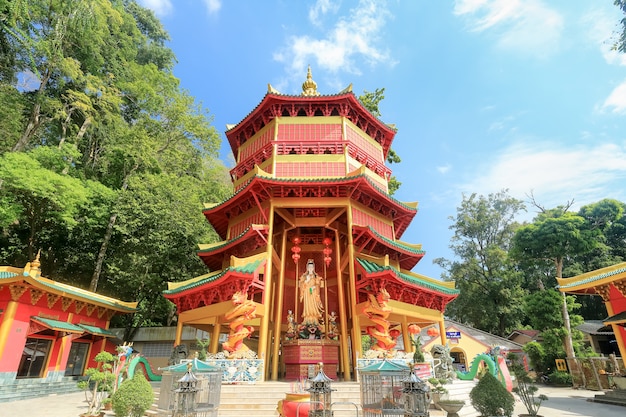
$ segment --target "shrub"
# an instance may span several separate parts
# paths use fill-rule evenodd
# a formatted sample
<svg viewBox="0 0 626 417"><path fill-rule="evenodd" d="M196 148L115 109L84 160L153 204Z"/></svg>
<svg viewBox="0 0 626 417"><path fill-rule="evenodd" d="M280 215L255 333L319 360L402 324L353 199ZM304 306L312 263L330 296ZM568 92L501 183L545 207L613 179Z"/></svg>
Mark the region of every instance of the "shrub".
<svg viewBox="0 0 626 417"><path fill-rule="evenodd" d="M548 375L548 379L550 384L554 385L567 386L571 386L572 384L572 379L571 375L567 372L560 371L556 371Z"/></svg>
<svg viewBox="0 0 626 417"><path fill-rule="evenodd" d="M514 410L515 401L513 397L502 384L491 373L486 372L476 385L470 392L470 398L472 406L483 416L493 416L502 415L510 417Z"/></svg>
<svg viewBox="0 0 626 417"><path fill-rule="evenodd" d="M517 382L517 387L513 388L513 391L519 396L521 401L527 409L529 415L533 416L537 416L542 402L548 400L548 397L542 394L536 395L538 391L538 387L535 385L533 380L522 366L515 366L512 368Z"/></svg>
<svg viewBox="0 0 626 417"><path fill-rule="evenodd" d="M154 398L152 387L142 373L137 373L132 379L124 381L116 392L112 395L112 407L117 417L142 417L147 409L152 405Z"/></svg>
<svg viewBox="0 0 626 417"><path fill-rule="evenodd" d="M85 414L89 416L98 415L103 407L103 401L109 394L113 386L115 376L112 372L113 364L115 358L110 352L103 351L94 356L94 361L98 363L98 367L94 368L88 368L85 372L86 380L79 381L77 387L85 391L85 396L88 408Z"/></svg>

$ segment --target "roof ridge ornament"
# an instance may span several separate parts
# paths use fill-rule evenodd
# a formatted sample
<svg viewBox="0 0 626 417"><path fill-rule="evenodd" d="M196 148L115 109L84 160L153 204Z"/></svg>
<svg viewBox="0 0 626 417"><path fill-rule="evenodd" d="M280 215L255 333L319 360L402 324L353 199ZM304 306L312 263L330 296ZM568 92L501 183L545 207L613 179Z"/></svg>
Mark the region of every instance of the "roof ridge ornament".
<svg viewBox="0 0 626 417"><path fill-rule="evenodd" d="M317 90L317 85L316 83L312 78L311 68L309 64L307 72L307 80L302 84L302 88L303 92L300 94L303 96L319 96L320 94Z"/></svg>

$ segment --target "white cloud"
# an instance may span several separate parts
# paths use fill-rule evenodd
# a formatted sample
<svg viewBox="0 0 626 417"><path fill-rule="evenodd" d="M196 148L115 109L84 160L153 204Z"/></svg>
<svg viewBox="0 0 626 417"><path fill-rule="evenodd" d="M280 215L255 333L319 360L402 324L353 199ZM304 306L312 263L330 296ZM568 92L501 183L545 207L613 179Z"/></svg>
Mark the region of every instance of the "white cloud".
<svg viewBox="0 0 626 417"><path fill-rule="evenodd" d="M559 46L563 29L563 18L559 13L549 7L540 0L457 0L454 9L454 14L466 18L472 31L483 32L488 30L495 31L499 37L497 44L501 49L512 50L517 53L521 52L536 56L545 56L554 52Z"/></svg>
<svg viewBox="0 0 626 417"><path fill-rule="evenodd" d="M173 10L173 6L170 0L138 0L138 3L144 7L152 10L157 16L162 17L171 14Z"/></svg>
<svg viewBox="0 0 626 417"><path fill-rule="evenodd" d="M436 168L439 173L444 174L445 174L452 168L450 164L448 164L441 166L437 166Z"/></svg>
<svg viewBox="0 0 626 417"><path fill-rule="evenodd" d="M509 189L510 194L517 198L526 200L526 196L532 192L537 200L547 207L559 205L574 199L577 207L606 198L615 198L621 201L626 199L623 185L626 180L626 145L608 144L577 146L563 146L554 144L518 143L489 158L490 164L475 170L483 173L459 187L465 194L474 192L485 195L504 189Z"/></svg>
<svg viewBox="0 0 626 417"><path fill-rule="evenodd" d="M309 13L309 20L314 24L319 24L318 20L320 16L328 13L329 12L337 12L340 6L339 2L332 0L318 0L315 5L310 8Z"/></svg>
<svg viewBox="0 0 626 417"><path fill-rule="evenodd" d="M317 67L335 73L339 71L343 71L354 74L360 73L356 60L357 56L364 59L370 64L374 65L384 62L390 63L388 52L377 45L379 40L378 36L381 32L387 19L390 15L385 6L385 2L370 0L360 0L358 5L350 11L348 16L339 18L332 28L324 30L325 37L317 38L310 36L294 36L288 39L288 46L274 54L274 60L287 64L290 73L298 75L298 80L308 64L313 64ZM319 16L319 12L324 10L318 2L314 7L313 16ZM321 23L318 18L315 23Z"/></svg>
<svg viewBox="0 0 626 417"><path fill-rule="evenodd" d="M587 11L582 17L580 22L580 26L586 37L593 45L599 47L603 57L608 64L614 64L624 66L626 65L626 54L614 50L614 45L617 39L616 34L621 29L617 26L622 17L618 8L609 4L610 8L595 9Z"/></svg>
<svg viewBox="0 0 626 417"><path fill-rule="evenodd" d="M209 14L217 14L217 13L221 8L221 0L203 0L204 3L207 10Z"/></svg>
<svg viewBox="0 0 626 417"><path fill-rule="evenodd" d="M602 110L609 110L613 112L613 113L624 114L626 113L626 81L624 81L613 90L602 105Z"/></svg>

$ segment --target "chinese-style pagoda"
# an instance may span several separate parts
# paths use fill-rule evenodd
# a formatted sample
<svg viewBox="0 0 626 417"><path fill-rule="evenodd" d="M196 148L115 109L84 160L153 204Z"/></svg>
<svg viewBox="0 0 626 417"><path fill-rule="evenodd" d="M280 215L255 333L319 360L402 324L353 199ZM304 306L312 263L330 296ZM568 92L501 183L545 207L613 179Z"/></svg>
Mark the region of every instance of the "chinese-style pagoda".
<svg viewBox="0 0 626 417"><path fill-rule="evenodd" d="M349 87L335 95L320 95L309 68L300 96L281 94L270 85L261 103L237 125L227 127L226 135L237 163L231 172L235 193L224 202L205 206L204 213L223 241L201 246L198 253L211 272L184 282L171 283L163 295L176 305L178 313L177 345L185 324L211 332L210 353L222 350L231 358L244 357L249 348L255 349L258 357L265 360L264 378L273 380L305 378L310 365L324 361L327 375L350 380L354 374L357 358L364 356L360 335L368 334L375 338L374 351L378 350L383 357L396 348L397 337L402 333L406 352L412 351L409 325L436 326L445 344L444 309L458 294L453 282L443 282L410 272L425 254L420 245L399 241L417 212L417 204L398 201L387 192L391 171L384 163L397 130L370 113L357 98ZM219 335L229 332L228 341L219 346Z"/></svg>

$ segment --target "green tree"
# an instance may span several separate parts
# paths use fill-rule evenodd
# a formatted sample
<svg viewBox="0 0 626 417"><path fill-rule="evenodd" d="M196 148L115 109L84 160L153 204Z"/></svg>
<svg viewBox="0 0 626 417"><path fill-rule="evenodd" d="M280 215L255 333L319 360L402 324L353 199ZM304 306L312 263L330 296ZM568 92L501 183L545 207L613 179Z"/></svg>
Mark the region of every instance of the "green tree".
<svg viewBox="0 0 626 417"><path fill-rule="evenodd" d="M572 203L552 209L546 209L536 203L533 198L533 203L540 211L531 224L520 227L515 234L510 254L516 259L531 259L551 262L554 266L555 278L563 278L564 261L568 258L588 252L597 246L597 231L585 227L585 219L577 214L567 211ZM561 313L565 330L563 343L567 357L575 357L569 313L564 292L561 304Z"/></svg>
<svg viewBox="0 0 626 417"><path fill-rule="evenodd" d="M522 306L523 290L520 284L522 278L509 258L508 252L512 237L518 225L514 218L525 208L523 202L509 196L505 190L485 197L474 194L464 196L460 207L458 207L456 217L449 217L454 222L449 228L454 231L450 246L458 260L435 259L434 262L440 265L446 272L443 279L455 281L460 294L447 308L446 314L458 321L469 324L482 330L503 336L520 326L523 315Z"/></svg>
<svg viewBox="0 0 626 417"><path fill-rule="evenodd" d="M186 279L207 270L195 254L196 244L212 242L218 238L201 214L203 201L222 201L230 187L227 170L217 159L220 141L207 110L188 93L173 74L175 56L166 44L169 36L153 13L131 0L0 0L0 262L20 265L33 258L33 252L41 248L43 275L123 299L139 301L139 312L125 321L129 335L137 325L165 324L172 313L171 306L160 296L166 281Z"/></svg>

